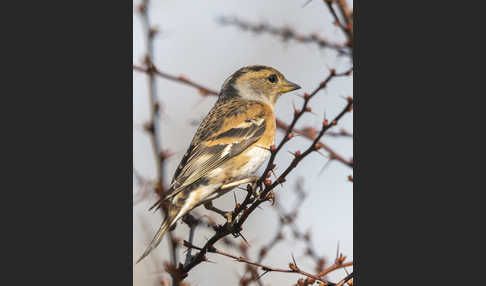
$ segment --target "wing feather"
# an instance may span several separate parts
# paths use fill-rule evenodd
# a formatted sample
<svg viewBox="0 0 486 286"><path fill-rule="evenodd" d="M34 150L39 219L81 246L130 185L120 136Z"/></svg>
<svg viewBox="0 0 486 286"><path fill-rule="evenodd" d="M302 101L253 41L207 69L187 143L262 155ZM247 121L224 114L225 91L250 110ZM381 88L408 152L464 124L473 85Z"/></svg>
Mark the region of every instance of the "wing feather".
<svg viewBox="0 0 486 286"><path fill-rule="evenodd" d="M263 135L267 126L265 122L265 109L261 103L251 104L252 112L247 112L237 113L233 109L222 106L215 106L202 123L195 136L188 150L184 156L174 176L171 186L171 190L165 199L171 198L182 190L219 167L232 158L246 150L251 145L259 140ZM214 114L213 111L217 107L218 114Z"/></svg>

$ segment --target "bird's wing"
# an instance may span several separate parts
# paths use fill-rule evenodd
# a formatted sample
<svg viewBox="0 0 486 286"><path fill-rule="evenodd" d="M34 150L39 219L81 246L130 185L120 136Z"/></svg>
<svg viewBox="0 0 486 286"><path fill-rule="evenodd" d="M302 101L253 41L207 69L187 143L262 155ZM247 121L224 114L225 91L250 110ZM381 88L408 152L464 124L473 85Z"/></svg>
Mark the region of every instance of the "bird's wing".
<svg viewBox="0 0 486 286"><path fill-rule="evenodd" d="M170 193L168 193L165 199L172 197L179 192L217 168L230 159L241 153L262 137L267 126L265 120L266 112L268 112L261 103L254 103L250 104L241 102L240 103L230 102L227 107L223 105L217 106L212 110L201 124L189 148L176 171L173 180Z"/></svg>

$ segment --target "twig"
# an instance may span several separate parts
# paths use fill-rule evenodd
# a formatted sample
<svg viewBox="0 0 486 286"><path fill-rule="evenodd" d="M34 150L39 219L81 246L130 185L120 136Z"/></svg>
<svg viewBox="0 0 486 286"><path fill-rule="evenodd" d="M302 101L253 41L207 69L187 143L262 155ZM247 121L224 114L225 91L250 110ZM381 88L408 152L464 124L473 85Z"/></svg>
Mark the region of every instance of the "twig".
<svg viewBox="0 0 486 286"><path fill-rule="evenodd" d="M351 262L348 262L340 264L334 264L330 266L323 271L315 276L322 277L332 272L337 269L346 267L353 266L353 261L349 261Z"/></svg>
<svg viewBox="0 0 486 286"><path fill-rule="evenodd" d="M329 48L335 50L340 54L346 55L350 55L350 53L346 48L346 46L340 44L329 42L328 40L321 37L316 34L307 35L303 35L299 34L289 27L285 27L281 28L272 26L268 24L261 23L257 24L252 23L241 20L235 17L220 17L218 20L221 25L235 26L245 31L249 30L257 34L265 33L281 37L283 41L287 41L291 39L301 43L313 43L317 44L321 48Z"/></svg>
<svg viewBox="0 0 486 286"><path fill-rule="evenodd" d="M323 0L325 4L326 4L335 20L335 24L343 31L347 38L347 43L345 44L353 49L353 17L352 12L349 8L345 0ZM340 20L332 4L336 2L344 19L345 23Z"/></svg>
<svg viewBox="0 0 486 286"><path fill-rule="evenodd" d="M196 83L183 76L177 76L171 75L158 69L153 65L149 67L145 68L140 66L134 65L133 66L134 70L150 74L152 73L157 75L168 80L174 81L186 85L193 87L199 90L199 91L203 96L210 95L217 95L220 94L216 91Z"/></svg>
<svg viewBox="0 0 486 286"><path fill-rule="evenodd" d="M145 130L149 133L156 159L157 177L162 180L158 183L162 183L163 173L163 163L160 154L162 149L160 139L161 137L159 133L160 129L159 124L160 115L159 117L160 104L157 98L157 91L156 78L151 68L147 69L149 91L150 107L150 119L149 123L145 125ZM156 30L151 27L148 12L149 4L149 0L143 0L143 1L138 10L146 37L146 46L147 48L145 58L145 64L148 66L153 66L154 52L154 47L153 40L156 34Z"/></svg>
<svg viewBox="0 0 486 286"><path fill-rule="evenodd" d="M194 233L197 226L199 225L200 221L190 214L188 212L182 219L182 221L188 225L189 229L189 242L192 243L194 238ZM184 264L188 264L192 255L191 254L191 249L188 249L188 250Z"/></svg>
<svg viewBox="0 0 486 286"><path fill-rule="evenodd" d="M256 262L250 260L244 257L240 256L239 257L225 252L217 249L214 247L212 247L206 251L210 253L215 253L224 256L232 258L239 262L244 263L261 268L265 272L270 272L293 273L297 273L306 276L315 280L316 281L320 281L326 285L331 286L336 285L336 284L325 280L315 275L309 273L302 270L294 263L289 263L289 268L287 269L273 267ZM194 248L202 252L203 248L197 247L186 241L184 241L184 246L188 248Z"/></svg>
<svg viewBox="0 0 486 286"><path fill-rule="evenodd" d="M337 284L335 285L337 286L341 286L343 285L354 277L354 272L352 272L349 274Z"/></svg>
<svg viewBox="0 0 486 286"><path fill-rule="evenodd" d="M165 156L163 155L160 130L160 104L157 98L156 81L153 68L154 56L154 38L157 33L156 29L151 25L148 13L149 5L149 0L143 0L138 9L142 24L146 37L146 45L147 47L145 59L145 64L149 67L147 71L148 77L150 107L150 120L145 129L149 133L151 140L156 161L157 179L156 192L160 197L164 197L164 162ZM169 250L171 254L171 264L175 267L177 264L177 244L172 234L169 231ZM180 282L178 278L171 274L174 286L178 286ZM167 217L167 209L162 206L161 211Z"/></svg>

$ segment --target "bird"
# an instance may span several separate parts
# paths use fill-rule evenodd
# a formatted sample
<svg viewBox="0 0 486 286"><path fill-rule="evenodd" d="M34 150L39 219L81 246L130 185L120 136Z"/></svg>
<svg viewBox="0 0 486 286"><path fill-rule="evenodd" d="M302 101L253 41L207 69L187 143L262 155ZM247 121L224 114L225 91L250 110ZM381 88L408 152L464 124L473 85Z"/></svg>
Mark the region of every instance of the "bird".
<svg viewBox="0 0 486 286"><path fill-rule="evenodd" d="M231 216L213 206L212 201L239 185L254 182L259 178L253 175L270 155L270 146L274 144L276 129L276 122L274 110L275 103L282 94L299 89L300 86L286 79L282 73L271 67L260 65L253 65L240 68L225 80L221 88L217 101L201 123L180 163L176 169L170 186L165 196L154 204L151 208L160 208L164 202L169 202L166 216L157 232L137 263L147 256L154 249L158 246L167 230L173 227L180 218L196 207L203 205L208 209L226 216L229 221Z"/></svg>

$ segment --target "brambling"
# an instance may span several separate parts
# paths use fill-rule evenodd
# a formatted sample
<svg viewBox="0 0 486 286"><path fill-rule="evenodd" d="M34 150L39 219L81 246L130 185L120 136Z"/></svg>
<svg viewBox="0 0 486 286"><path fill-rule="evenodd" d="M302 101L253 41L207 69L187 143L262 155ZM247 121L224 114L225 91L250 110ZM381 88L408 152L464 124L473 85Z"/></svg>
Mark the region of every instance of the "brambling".
<svg viewBox="0 0 486 286"><path fill-rule="evenodd" d="M289 82L278 70L264 66L248 66L238 70L224 82L217 101L200 125L188 149L176 170L166 197L156 203L153 207L159 208L163 201L170 200L167 216L148 247L136 263L139 262L158 246L165 232L183 216L195 207L202 205L223 215L228 214L213 207L212 200L226 193L238 185L257 181L258 177L252 176L270 155L269 147L274 143L276 128L276 121L274 111L274 106L280 95L301 88L296 84Z"/></svg>

